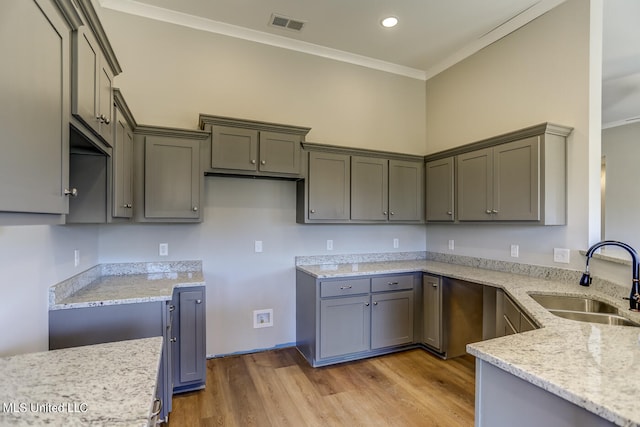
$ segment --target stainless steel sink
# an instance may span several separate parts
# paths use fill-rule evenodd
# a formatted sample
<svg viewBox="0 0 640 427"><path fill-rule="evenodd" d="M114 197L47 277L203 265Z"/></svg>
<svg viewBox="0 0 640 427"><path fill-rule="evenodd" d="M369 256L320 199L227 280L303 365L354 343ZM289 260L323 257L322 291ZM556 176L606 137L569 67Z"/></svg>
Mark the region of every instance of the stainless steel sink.
<svg viewBox="0 0 640 427"><path fill-rule="evenodd" d="M608 303L585 297L581 297L558 295L553 295L531 294L532 298L554 315L567 319L579 321L604 324L640 327L640 325L621 316L618 308Z"/></svg>

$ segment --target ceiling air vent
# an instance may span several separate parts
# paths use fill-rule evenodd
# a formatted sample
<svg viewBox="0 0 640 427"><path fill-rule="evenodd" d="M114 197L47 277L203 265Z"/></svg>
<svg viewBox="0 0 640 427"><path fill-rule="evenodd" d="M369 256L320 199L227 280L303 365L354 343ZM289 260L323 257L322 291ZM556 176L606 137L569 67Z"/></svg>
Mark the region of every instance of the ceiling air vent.
<svg viewBox="0 0 640 427"><path fill-rule="evenodd" d="M276 27L290 30L295 31L301 31L306 23L305 21L298 20L289 18L281 15L273 14L272 13L270 21L270 25Z"/></svg>

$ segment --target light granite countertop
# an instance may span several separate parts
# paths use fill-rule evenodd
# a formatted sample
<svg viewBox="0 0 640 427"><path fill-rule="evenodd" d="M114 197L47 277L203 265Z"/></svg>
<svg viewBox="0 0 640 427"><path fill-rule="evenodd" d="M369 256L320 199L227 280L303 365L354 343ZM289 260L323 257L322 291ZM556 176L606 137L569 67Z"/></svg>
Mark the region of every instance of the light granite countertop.
<svg viewBox="0 0 640 427"><path fill-rule="evenodd" d="M80 274L51 287L49 291L49 310L55 310L120 304L139 303L171 300L174 287L200 286L205 284L202 272L201 261L180 261L182 262L104 264L96 266Z"/></svg>
<svg viewBox="0 0 640 427"><path fill-rule="evenodd" d="M541 328L533 331L467 345L467 352L537 386L621 426L640 426L640 412L637 401L640 394L640 383L635 379L640 363L640 328L603 325L573 321L554 316L529 296L534 293L588 296L618 306L623 316L640 324L640 313L630 312L622 296L628 296L629 288L595 279L591 287L582 287L577 283L581 272L464 257L462 265L424 259L368 262L364 258L351 263L332 264L322 260L319 264L300 265L314 260L298 263L297 269L318 278L330 278L416 272L426 272L504 289ZM445 257L431 256L432 259L446 260Z"/></svg>
<svg viewBox="0 0 640 427"><path fill-rule="evenodd" d="M162 336L142 339L116 342L20 355L0 359L0 376L4 384L0 389L0 426L50 425L57 426L147 426L152 413L163 342Z"/></svg>

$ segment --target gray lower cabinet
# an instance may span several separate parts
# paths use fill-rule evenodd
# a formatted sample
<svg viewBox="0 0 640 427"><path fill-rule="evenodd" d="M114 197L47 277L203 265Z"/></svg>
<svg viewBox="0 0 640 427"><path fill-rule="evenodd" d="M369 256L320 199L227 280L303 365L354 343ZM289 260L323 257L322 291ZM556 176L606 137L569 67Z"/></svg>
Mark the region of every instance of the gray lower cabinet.
<svg viewBox="0 0 640 427"><path fill-rule="evenodd" d="M452 222L455 220L454 195L454 173L455 157L447 157L447 158L431 161L426 163L426 199L425 204L427 222Z"/></svg>
<svg viewBox="0 0 640 427"><path fill-rule="evenodd" d="M9 0L0 3L0 12L4 37L0 37L0 51L8 64L0 68L0 90L3 100L0 110L0 127L3 137L0 168L0 219L10 219L11 213L48 214L47 218L40 218L40 222L60 222L60 215L68 212L68 201L65 191L68 186L70 88L70 58L71 34L69 25L52 0Z"/></svg>
<svg viewBox="0 0 640 427"><path fill-rule="evenodd" d="M173 307L169 302L162 301L156 302L112 305L49 311L49 350L125 340L158 336L164 336L164 343L157 392L157 397L162 401L162 411L160 418L166 421L172 406L172 354L170 340L172 335L171 322Z"/></svg>
<svg viewBox="0 0 640 427"><path fill-rule="evenodd" d="M538 328L534 321L502 290L496 291L496 336L503 336L533 330Z"/></svg>
<svg viewBox="0 0 640 427"><path fill-rule="evenodd" d="M418 275L412 274L341 278L337 279L319 279L297 270L296 291L296 334L297 348L313 367L322 366L391 352L406 348L414 343L415 317L415 292L420 287L415 285Z"/></svg>
<svg viewBox="0 0 640 427"><path fill-rule="evenodd" d="M173 350L173 392L177 393L201 389L205 387L206 377L206 298L204 286L176 288L174 292L174 306L176 307L173 318L172 329L174 335L171 339Z"/></svg>
<svg viewBox="0 0 640 427"><path fill-rule="evenodd" d="M442 351L443 334L442 313L442 277L425 274L423 276L423 331L422 342L437 351Z"/></svg>
<svg viewBox="0 0 640 427"><path fill-rule="evenodd" d="M138 126L135 131L134 140L134 217L136 222L201 222L201 200L203 196L204 177L200 164L201 143L209 139L209 134L205 132L163 128L146 126Z"/></svg>

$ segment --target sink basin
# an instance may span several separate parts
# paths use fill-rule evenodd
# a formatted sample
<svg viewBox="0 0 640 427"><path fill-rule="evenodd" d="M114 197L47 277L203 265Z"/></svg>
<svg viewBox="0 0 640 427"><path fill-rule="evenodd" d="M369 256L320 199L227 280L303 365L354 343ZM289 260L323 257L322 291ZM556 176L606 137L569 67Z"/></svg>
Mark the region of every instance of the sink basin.
<svg viewBox="0 0 640 427"><path fill-rule="evenodd" d="M555 315L566 319L587 322L614 325L631 326L640 327L640 324L631 321L621 316L618 308L608 303L585 297L581 297L558 295L552 295L532 294L531 297L550 312Z"/></svg>

